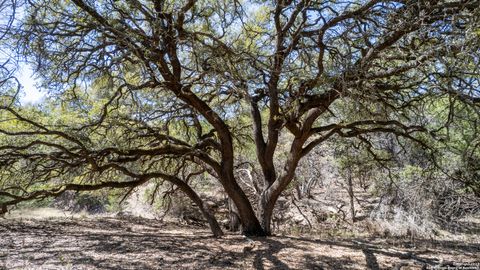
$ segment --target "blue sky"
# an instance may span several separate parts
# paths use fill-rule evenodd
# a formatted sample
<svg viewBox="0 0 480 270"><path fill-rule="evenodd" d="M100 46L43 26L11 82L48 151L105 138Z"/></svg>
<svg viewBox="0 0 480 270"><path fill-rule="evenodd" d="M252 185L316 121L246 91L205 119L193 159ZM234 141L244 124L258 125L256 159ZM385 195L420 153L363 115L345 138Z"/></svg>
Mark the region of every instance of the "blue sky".
<svg viewBox="0 0 480 270"><path fill-rule="evenodd" d="M36 85L37 83L34 78L34 73L32 69L29 65L24 63L19 66L21 67L17 70L16 75L18 79L22 86L22 91L20 101L23 105L28 104L32 104L40 102L43 97L45 97L46 93L45 91L41 91Z"/></svg>
<svg viewBox="0 0 480 270"><path fill-rule="evenodd" d="M18 80L22 86L20 96L20 101L23 105L36 103L40 102L42 98L46 96L46 91L40 91L34 78L34 73L30 65L26 62L16 62L21 60L15 56L15 53L10 46L15 46L12 44L3 44L0 48L0 63L10 63L7 67L8 70L15 70L14 75ZM9 2L5 2L6 5L0 8L0 30L6 30L1 28L7 24L10 19L14 20L13 24L16 25L20 21L21 21L24 14L24 6L19 3L17 3L16 9L13 9Z"/></svg>

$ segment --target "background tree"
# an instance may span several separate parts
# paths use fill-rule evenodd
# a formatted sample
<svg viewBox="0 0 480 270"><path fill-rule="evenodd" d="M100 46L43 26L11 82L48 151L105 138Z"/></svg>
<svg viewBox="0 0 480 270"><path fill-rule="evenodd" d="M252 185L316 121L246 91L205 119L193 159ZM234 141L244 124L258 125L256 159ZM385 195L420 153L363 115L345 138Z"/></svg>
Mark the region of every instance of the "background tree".
<svg viewBox="0 0 480 270"><path fill-rule="evenodd" d="M17 13L17 2L13 0L4 0L0 2L0 75L0 88L7 90L2 92L3 102L11 103L16 100L20 88L20 84L14 75L16 63L16 58L12 54L12 45L9 41L9 38L12 31Z"/></svg>
<svg viewBox="0 0 480 270"><path fill-rule="evenodd" d="M369 145L372 133L385 133L426 146L425 134L436 137L437 132L422 112L429 102L438 99L461 102L478 111L479 1L316 1L312 0L250 1L107 1L38 1L27 2L25 19L15 34L23 49L22 54L34 60L45 87L75 114L73 118L51 123L53 110L41 109L36 113L10 106L3 106L1 160L4 207L23 200L58 194L64 190L120 185L133 181L140 184L154 177L177 179L180 168L194 174L200 168L217 179L236 207L244 235L271 235L271 217L277 199L293 180L299 161L317 146L330 139L357 138ZM250 139L254 142L256 159L261 168L260 195L255 203L250 200L235 177L237 151ZM122 180L109 185L105 178L109 174L119 174L135 180ZM279 138L288 133L289 142L287 154L279 149ZM90 95L93 88L101 98L92 103L84 102L83 94ZM11 184L14 171L26 177L21 183ZM176 183L188 187L188 176ZM78 179L77 175L91 175L86 179Z"/></svg>

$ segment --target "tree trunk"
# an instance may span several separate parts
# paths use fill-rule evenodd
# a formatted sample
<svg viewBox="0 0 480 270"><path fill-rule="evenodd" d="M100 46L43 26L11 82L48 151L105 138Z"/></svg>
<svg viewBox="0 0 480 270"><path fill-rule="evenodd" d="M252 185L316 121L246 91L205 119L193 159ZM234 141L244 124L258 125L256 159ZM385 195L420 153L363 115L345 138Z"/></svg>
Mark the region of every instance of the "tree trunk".
<svg viewBox="0 0 480 270"><path fill-rule="evenodd" d="M223 236L223 232L214 215L208 207L207 205L203 204L202 205L200 208L200 210L204 216L206 218L212 232L215 237L219 237Z"/></svg>
<svg viewBox="0 0 480 270"><path fill-rule="evenodd" d="M228 166L222 166L223 173L221 177L222 184L228 196L234 203L237 209L237 212L240 219L242 234L249 236L267 236L259 221L254 211L251 203L241 188L235 180L233 173L233 170L227 170ZM224 165L224 162L221 163Z"/></svg>
<svg viewBox="0 0 480 270"><path fill-rule="evenodd" d="M276 200L271 194L267 192L263 192L260 199L258 207L259 211L258 213L261 224L261 225L267 236L271 236L272 235L271 224L273 213L274 208Z"/></svg>
<svg viewBox="0 0 480 270"><path fill-rule="evenodd" d="M291 182L295 175L295 171L298 165L301 155L303 140L302 138L299 139L295 139L293 143L287 160L285 164L283 173L277 178L275 173L271 173L264 175L265 179L264 191L262 192L258 207L259 211L258 216L261 222L261 225L266 235L272 235L271 224L272 218L275 205L282 192L284 191ZM273 161L273 155L269 159ZM261 152L261 149L257 149L258 152Z"/></svg>
<svg viewBox="0 0 480 270"><path fill-rule="evenodd" d="M262 227L253 210L250 203L248 203L248 205L242 203L239 208L239 204L236 204L240 218L242 234L248 236L266 236L270 235L263 229L266 227ZM247 210L245 210L249 208L252 209L251 211Z"/></svg>
<svg viewBox="0 0 480 270"><path fill-rule="evenodd" d="M229 198L228 200L229 216L230 221L229 222L229 230L233 232L239 231L241 228L241 224L238 212L238 210L233 201Z"/></svg>
<svg viewBox="0 0 480 270"><path fill-rule="evenodd" d="M261 222L261 224L266 236L271 236L272 234L271 227L271 223L273 211L273 208L268 206L269 205L265 205L265 206L259 209L259 214Z"/></svg>
<svg viewBox="0 0 480 270"><path fill-rule="evenodd" d="M351 170L349 169L347 178L348 190L350 202L350 206L351 218L353 224L355 221L355 214L354 199L354 195L352 179Z"/></svg>
<svg viewBox="0 0 480 270"><path fill-rule="evenodd" d="M233 141L229 126L222 120L206 102L190 91L190 87L183 87L182 83L177 83L174 88L173 92L181 99L204 116L207 121L213 126L220 140L221 150L221 163L217 170L219 179L229 198L231 198L236 205L242 226L242 232L245 235L260 236L266 236L253 210L251 203L241 188L236 181L233 173L234 167L234 156Z"/></svg>

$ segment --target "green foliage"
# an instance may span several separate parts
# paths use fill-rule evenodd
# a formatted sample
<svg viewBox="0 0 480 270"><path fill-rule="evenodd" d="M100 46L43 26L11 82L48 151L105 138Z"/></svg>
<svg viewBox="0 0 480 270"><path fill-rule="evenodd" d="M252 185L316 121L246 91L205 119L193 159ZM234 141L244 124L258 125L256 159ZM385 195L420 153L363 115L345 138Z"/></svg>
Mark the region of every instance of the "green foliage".
<svg viewBox="0 0 480 270"><path fill-rule="evenodd" d="M54 200L53 198L49 197L39 200L25 201L18 204L17 207L21 209L22 208L37 208L48 207L52 207Z"/></svg>

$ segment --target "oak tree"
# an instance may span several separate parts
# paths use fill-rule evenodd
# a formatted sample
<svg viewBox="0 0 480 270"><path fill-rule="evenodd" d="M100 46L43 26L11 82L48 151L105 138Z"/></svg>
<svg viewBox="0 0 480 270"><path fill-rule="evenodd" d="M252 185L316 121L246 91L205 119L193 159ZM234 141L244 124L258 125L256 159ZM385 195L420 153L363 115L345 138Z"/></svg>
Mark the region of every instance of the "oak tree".
<svg viewBox="0 0 480 270"><path fill-rule="evenodd" d="M217 236L221 231L213 215L189 183L193 177L205 174L215 178L235 205L243 233L247 235L270 235L272 214L277 200L292 181L299 163L310 151L328 140L354 137L368 144L370 134L385 133L423 145L422 136L436 137L438 129L433 130L423 111L434 100L461 102L478 110L479 94L479 34L480 2L475 0L407 0L385 1L376 0L344 1L290 0L267 1L153 0L79 0L63 1L29 0L24 5L24 17L9 39L20 44L20 53L34 63L43 85L49 92L50 105L38 108L24 108L9 104L2 106L0 164L2 168L0 202L4 209L24 200L55 196L67 190L86 190L133 187L157 179L169 181L189 196L202 210ZM255 198L247 195L235 174L240 149L250 143L254 145L256 161L262 175ZM278 142L282 135L290 139L284 156Z"/></svg>

